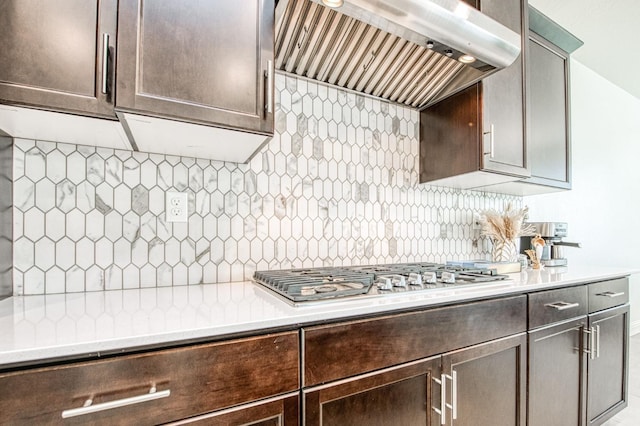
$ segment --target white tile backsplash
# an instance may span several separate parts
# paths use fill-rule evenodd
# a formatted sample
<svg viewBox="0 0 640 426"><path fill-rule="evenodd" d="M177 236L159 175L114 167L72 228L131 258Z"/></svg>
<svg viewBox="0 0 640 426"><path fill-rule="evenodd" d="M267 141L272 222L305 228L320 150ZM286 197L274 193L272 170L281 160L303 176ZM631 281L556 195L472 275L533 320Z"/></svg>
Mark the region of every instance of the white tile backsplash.
<svg viewBox="0 0 640 426"><path fill-rule="evenodd" d="M502 208L507 202L522 204L519 197L432 187L418 183L419 115L416 110L278 73L276 80L276 133L267 146L247 165L20 139L14 141L13 160L13 291L16 295L90 291L248 280L256 269L420 261L487 257L487 245L472 227L473 213L486 208ZM164 192L168 190L188 192L189 223L166 223L164 216Z"/></svg>

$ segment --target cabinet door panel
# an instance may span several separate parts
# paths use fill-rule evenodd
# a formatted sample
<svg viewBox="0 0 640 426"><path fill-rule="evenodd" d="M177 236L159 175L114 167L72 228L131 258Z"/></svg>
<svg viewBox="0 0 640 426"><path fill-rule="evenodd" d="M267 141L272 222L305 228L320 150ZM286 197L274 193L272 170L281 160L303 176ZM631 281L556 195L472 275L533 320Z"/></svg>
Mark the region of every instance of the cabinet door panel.
<svg viewBox="0 0 640 426"><path fill-rule="evenodd" d="M582 345L582 336L586 322L586 315L580 319L575 320L555 326L534 331L529 333L529 375L528 426L558 426L583 424L584 418L582 409L584 405L585 386L584 375L586 371L586 358Z"/></svg>
<svg viewBox="0 0 640 426"><path fill-rule="evenodd" d="M596 358L588 360L588 393L587 412L589 425L599 425L627 406L628 396L628 345L629 323L629 304L595 314L589 315L589 326L598 328L597 336L598 348Z"/></svg>
<svg viewBox="0 0 640 426"><path fill-rule="evenodd" d="M451 425L457 426L500 425L511 426L515 425L524 426L526 421L525 411L526 403L526 334L520 334L453 352L444 355L442 364L443 372L453 377L454 385L447 389L447 402L453 404L454 408L447 410L447 421L451 420ZM456 387L456 392L451 391Z"/></svg>
<svg viewBox="0 0 640 426"><path fill-rule="evenodd" d="M37 106L49 109L109 116L115 119L110 95L102 93L103 32L110 35L109 47L113 49L116 33L116 15L117 5L115 0L92 1L80 0L62 0L53 2L44 0L12 0L0 2L0 35L3 40L3 58L0 62L0 100L4 102Z"/></svg>
<svg viewBox="0 0 640 426"><path fill-rule="evenodd" d="M434 377L439 377L440 357L428 359L410 364L344 380L332 384L305 390L305 409L304 416L306 425L347 425L351 426L390 425L426 425L439 424L439 418L431 406L439 406L439 395L432 395L432 383Z"/></svg>
<svg viewBox="0 0 640 426"><path fill-rule="evenodd" d="M567 57L560 55L558 51L546 46L541 40L533 38L529 40L529 84L528 103L530 111L529 120L529 131L531 170L532 177L544 178L560 182L569 183L568 154L567 149L568 143L567 122L568 118L567 101Z"/></svg>
<svg viewBox="0 0 640 426"><path fill-rule="evenodd" d="M273 0L250 0L239 2L231 2L220 0L157 0L151 1L128 0L120 2L118 46L118 88L117 109L208 124L267 132L272 131L272 115L265 112L266 85L264 74L268 66L266 62L273 59Z"/></svg>
<svg viewBox="0 0 640 426"><path fill-rule="evenodd" d="M497 73L482 80L483 116L483 123L484 135L483 142L485 154L483 168L511 174L528 175L524 134L524 115L523 110L524 92L523 61L521 55L513 64ZM481 0L481 11L519 34L522 34L523 22L521 0Z"/></svg>

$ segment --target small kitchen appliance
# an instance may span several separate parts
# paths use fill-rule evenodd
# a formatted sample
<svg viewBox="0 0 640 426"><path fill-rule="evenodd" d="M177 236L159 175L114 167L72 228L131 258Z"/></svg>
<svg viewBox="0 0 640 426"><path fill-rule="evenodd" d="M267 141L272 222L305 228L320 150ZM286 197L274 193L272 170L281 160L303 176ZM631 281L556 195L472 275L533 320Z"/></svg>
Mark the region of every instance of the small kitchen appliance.
<svg viewBox="0 0 640 426"><path fill-rule="evenodd" d="M568 224L564 222L530 222L529 224L535 227L534 233L541 236L545 242L540 260L543 265L552 267L559 266L566 266L568 262L564 254L563 247L570 247L581 248L580 243L568 242L562 240L568 235ZM525 250L533 248L531 242L532 236L521 237L520 246L520 252L524 254Z"/></svg>
<svg viewBox="0 0 640 426"><path fill-rule="evenodd" d="M292 269L254 272L254 281L283 297L292 304L297 305L317 301L341 299L346 297L359 298L366 296L381 296L402 293L452 288L489 283L506 279L509 276L498 274L495 269L462 267L454 265L445 265L433 263L408 263L406 264L395 264Z"/></svg>

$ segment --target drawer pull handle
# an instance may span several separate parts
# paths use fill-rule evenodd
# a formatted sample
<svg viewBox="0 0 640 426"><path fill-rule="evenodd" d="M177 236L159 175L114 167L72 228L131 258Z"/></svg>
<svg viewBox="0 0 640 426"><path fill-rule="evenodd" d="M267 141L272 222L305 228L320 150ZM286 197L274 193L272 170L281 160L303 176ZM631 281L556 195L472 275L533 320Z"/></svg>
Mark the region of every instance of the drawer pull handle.
<svg viewBox="0 0 640 426"><path fill-rule="evenodd" d="M620 297L625 295L625 292L614 292L608 291L606 292L597 294L598 296L602 296L612 298Z"/></svg>
<svg viewBox="0 0 640 426"><path fill-rule="evenodd" d="M170 390L157 391L154 384L150 389L148 393L136 396L102 403L93 405L93 396L86 400L83 407L65 410L62 413L62 418L69 418L117 408L141 403L163 398L170 396Z"/></svg>
<svg viewBox="0 0 640 426"><path fill-rule="evenodd" d="M581 305L578 303L574 303L564 302L560 301L560 302L549 303L544 305L544 306L553 308L559 311L578 307Z"/></svg>

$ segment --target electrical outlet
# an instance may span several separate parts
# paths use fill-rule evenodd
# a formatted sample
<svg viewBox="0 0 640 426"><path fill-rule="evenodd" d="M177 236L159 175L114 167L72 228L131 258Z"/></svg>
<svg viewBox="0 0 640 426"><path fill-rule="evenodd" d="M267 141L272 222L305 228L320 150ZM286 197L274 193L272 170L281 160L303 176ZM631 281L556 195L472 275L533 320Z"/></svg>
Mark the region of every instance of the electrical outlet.
<svg viewBox="0 0 640 426"><path fill-rule="evenodd" d="M177 192L170 192L172 191L166 193L165 214L166 212L166 222L188 222L187 193Z"/></svg>

